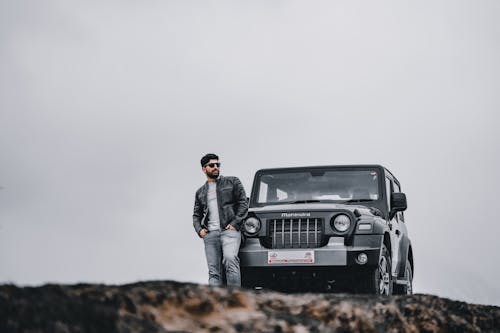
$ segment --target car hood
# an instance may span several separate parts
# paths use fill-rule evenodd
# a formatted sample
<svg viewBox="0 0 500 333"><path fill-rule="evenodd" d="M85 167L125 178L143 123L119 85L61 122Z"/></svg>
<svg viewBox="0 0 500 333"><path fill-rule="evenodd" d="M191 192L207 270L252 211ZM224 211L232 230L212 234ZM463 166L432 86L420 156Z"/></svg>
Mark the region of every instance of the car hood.
<svg viewBox="0 0 500 333"><path fill-rule="evenodd" d="M338 203L299 203L297 204L288 204L268 205L261 207L253 207L248 209L249 213L254 213L259 214L278 212L276 213L288 212L321 211L346 210L353 212L356 210L362 215L374 215L372 211L368 207L361 205L350 205Z"/></svg>

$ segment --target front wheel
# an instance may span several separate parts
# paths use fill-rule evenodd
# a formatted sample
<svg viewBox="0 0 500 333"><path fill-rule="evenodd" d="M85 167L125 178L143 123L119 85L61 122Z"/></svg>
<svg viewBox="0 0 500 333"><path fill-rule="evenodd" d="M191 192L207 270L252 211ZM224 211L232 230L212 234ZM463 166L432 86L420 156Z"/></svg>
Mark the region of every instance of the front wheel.
<svg viewBox="0 0 500 333"><path fill-rule="evenodd" d="M391 261L391 256L388 250L385 245L382 245L381 252L379 259L378 266L373 270L367 273L363 278L361 291L365 293L383 295L392 295L392 284Z"/></svg>

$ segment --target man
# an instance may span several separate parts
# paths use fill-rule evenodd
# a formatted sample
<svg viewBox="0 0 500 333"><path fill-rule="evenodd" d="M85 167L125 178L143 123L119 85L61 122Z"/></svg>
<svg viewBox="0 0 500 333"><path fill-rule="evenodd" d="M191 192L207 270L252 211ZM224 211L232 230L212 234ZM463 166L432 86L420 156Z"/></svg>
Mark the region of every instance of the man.
<svg viewBox="0 0 500 333"><path fill-rule="evenodd" d="M207 178L206 183L196 191L193 218L193 225L199 237L203 238L209 273L209 285L218 286L223 285L223 270L225 269L226 278L228 286L241 286L241 279L238 253L241 241L240 229L243 221L247 214L248 206L246 195L243 187L239 179L235 177L224 177L220 175L220 166L219 157L214 154L207 154L201 158L202 170Z"/></svg>

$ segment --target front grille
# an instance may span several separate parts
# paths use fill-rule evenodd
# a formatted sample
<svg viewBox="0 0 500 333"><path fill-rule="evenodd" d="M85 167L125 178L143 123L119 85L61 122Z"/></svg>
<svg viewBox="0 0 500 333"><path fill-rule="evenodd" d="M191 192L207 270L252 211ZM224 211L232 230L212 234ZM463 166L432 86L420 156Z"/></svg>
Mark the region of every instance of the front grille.
<svg viewBox="0 0 500 333"><path fill-rule="evenodd" d="M323 219L317 218L310 218L306 219L274 219L268 220L270 242L268 241L266 245L271 248L312 248L321 247L323 240Z"/></svg>

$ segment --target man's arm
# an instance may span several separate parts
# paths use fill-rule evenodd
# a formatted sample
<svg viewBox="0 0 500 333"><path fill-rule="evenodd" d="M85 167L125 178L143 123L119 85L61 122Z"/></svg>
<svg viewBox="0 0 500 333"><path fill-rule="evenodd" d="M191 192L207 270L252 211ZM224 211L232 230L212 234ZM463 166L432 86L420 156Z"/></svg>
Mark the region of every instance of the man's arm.
<svg viewBox="0 0 500 333"><path fill-rule="evenodd" d="M201 238L200 234L200 230L204 229L201 225L201 220L203 217L203 210L197 194L195 196L194 210L193 213L193 226L196 231L196 232Z"/></svg>
<svg viewBox="0 0 500 333"><path fill-rule="evenodd" d="M248 204L245 191L243 186L240 180L235 177L234 182L234 187L233 192L236 198L236 209L235 213L236 217L230 224L238 230L240 229L244 219L246 218L248 210Z"/></svg>

